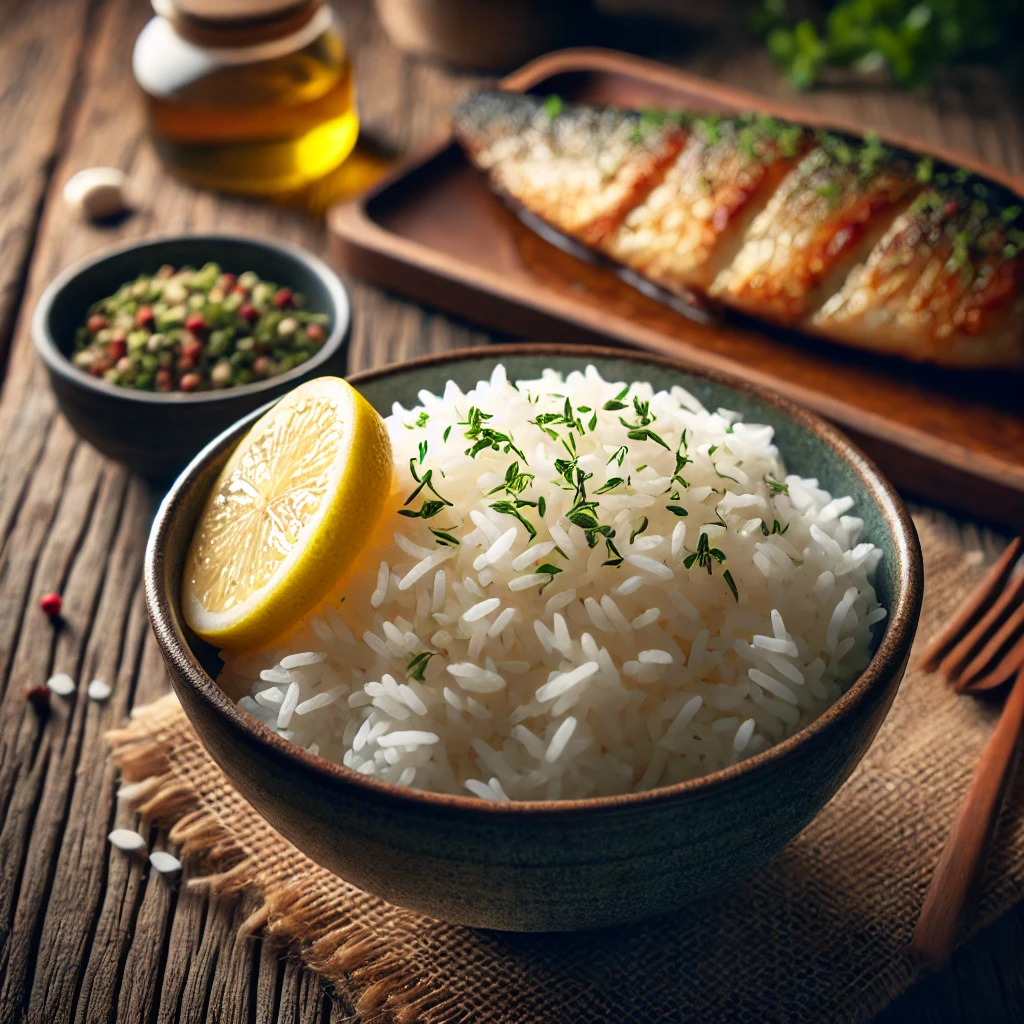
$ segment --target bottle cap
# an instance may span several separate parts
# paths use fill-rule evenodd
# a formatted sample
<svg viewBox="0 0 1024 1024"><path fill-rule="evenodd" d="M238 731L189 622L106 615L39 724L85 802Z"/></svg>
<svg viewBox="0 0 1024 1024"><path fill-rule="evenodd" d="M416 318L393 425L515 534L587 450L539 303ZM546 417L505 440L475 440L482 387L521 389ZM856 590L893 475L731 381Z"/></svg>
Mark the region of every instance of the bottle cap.
<svg viewBox="0 0 1024 1024"><path fill-rule="evenodd" d="M247 21L272 17L297 6L296 0L153 0L152 4L157 13L167 17L180 16L215 21Z"/></svg>
<svg viewBox="0 0 1024 1024"><path fill-rule="evenodd" d="M246 48L287 38L309 27L330 21L330 13L321 0L151 0L154 11L169 24L180 38L200 47L219 49Z"/></svg>

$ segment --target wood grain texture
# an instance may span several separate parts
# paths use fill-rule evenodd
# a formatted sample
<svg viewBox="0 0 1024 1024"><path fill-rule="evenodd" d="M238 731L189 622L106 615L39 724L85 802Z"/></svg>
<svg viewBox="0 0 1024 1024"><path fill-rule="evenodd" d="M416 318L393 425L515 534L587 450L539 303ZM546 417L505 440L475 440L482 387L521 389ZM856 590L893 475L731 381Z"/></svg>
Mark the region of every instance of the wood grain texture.
<svg viewBox="0 0 1024 1024"><path fill-rule="evenodd" d="M114 824L135 827L134 817L120 808L101 733L166 690L163 667L147 627L139 585L143 547L156 495L77 440L59 416L29 343L28 316L45 283L71 261L119 239L154 233L215 228L279 237L326 252L324 228L294 212L196 192L166 177L145 138L141 111L129 78L133 38L150 13L146 0L0 1L0 129L0 231L5 257L0 269L0 349L13 337L8 374L0 402L0 1022L222 1021L360 1024L345 994L327 992L318 979L265 943L236 938L246 908L216 904L107 845L106 834ZM848 93L831 89L800 100L810 108L857 116L976 152L1019 172L1024 166L1024 138L1012 95L992 73L953 76L922 93L904 96L871 86ZM406 153L441 132L451 101L476 80L401 57L387 42L367 0L346 0L340 7L354 54L364 134L385 149ZM711 5L694 28L669 0L639 16L631 0L617 0L575 40L636 50L748 88L783 95L786 91L760 50L736 40L736 11ZM950 968L890 1009L884 1024L1024 1020L1024 913L1015 911L958 954ZM487 340L485 333L354 282L355 325L350 360L352 370ZM140 201L136 214L115 228L97 229L68 219L59 190L73 172L102 162L124 168ZM25 684L42 682L52 671L69 671L80 683L74 699L54 699L52 716L42 724L23 700ZM56 634L35 604L39 593L52 588L66 595L67 626ZM104 705L86 699L83 688L93 676L108 680L115 692Z"/></svg>
<svg viewBox="0 0 1024 1024"><path fill-rule="evenodd" d="M89 0L39 0L30 4L8 1L0 5L0 37L3 41L4 59L0 67L0 138L6 140L0 148L0 250L5 254L0 266L0 366L6 358L31 253L41 207L69 114L74 106L73 91L79 69L90 8Z"/></svg>

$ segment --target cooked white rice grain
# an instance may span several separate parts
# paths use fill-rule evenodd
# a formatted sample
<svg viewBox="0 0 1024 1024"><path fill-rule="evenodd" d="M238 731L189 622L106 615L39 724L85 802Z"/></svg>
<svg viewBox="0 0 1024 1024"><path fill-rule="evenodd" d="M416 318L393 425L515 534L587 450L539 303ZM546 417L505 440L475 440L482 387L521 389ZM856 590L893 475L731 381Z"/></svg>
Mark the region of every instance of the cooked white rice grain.
<svg viewBox="0 0 1024 1024"><path fill-rule="evenodd" d="M104 681L99 679L94 679L88 684L87 691L87 696L94 701L102 702L107 700L112 695L112 689L110 685Z"/></svg>
<svg viewBox="0 0 1024 1024"><path fill-rule="evenodd" d="M422 391L417 409L397 409L388 422L397 485L367 546L332 596L268 649L225 654L224 688L241 693L240 707L294 743L365 775L408 786L501 801L601 796L642 790L707 774L752 756L814 721L866 668L885 615L872 584L882 553L864 537L864 523L853 503L787 471L770 426L746 423L729 409L710 412L681 387L662 393L643 383L605 382L595 369L510 383L499 366L489 380L465 391L450 383L441 397ZM410 459L449 503L427 519L398 515L415 487ZM650 430L665 442L632 438L618 417L633 415L633 399L646 404ZM564 413L566 403L596 411L596 426L579 431ZM508 439L467 454L484 429ZM49 683L56 692L74 692L71 677L57 676ZM684 485L677 478L676 452L687 457ZM631 413L603 409L618 400ZM455 546L430 530L454 536Z"/></svg>
<svg viewBox="0 0 1024 1024"><path fill-rule="evenodd" d="M72 695L76 689L76 684L70 675L63 673L58 673L49 678L47 682L48 689L53 693L59 696L66 697Z"/></svg>
<svg viewBox="0 0 1024 1024"><path fill-rule="evenodd" d="M110 843L118 849L127 852L133 852L143 848L146 844L145 838L137 832L132 830L121 828L116 828L108 834L108 839Z"/></svg>
<svg viewBox="0 0 1024 1024"><path fill-rule="evenodd" d="M154 869L163 874L172 874L181 870L182 864L180 860L169 853L164 851L154 851L149 856L149 860Z"/></svg>

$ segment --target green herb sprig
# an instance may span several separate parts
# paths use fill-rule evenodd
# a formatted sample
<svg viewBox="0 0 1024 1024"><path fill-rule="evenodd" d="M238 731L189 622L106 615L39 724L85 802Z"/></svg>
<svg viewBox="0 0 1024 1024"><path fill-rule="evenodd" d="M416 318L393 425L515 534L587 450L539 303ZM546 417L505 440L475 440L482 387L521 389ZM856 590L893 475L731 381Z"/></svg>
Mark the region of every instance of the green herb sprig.
<svg viewBox="0 0 1024 1024"><path fill-rule="evenodd" d="M765 38L768 49L796 89L804 90L815 86L829 67L845 67L864 74L887 69L897 84L908 89L928 82L938 66L969 56L996 56L1011 54L1024 19L1024 12L1018 0L842 0L825 5L826 15L817 22L806 18L795 22L789 15L787 0L761 0L754 26Z"/></svg>

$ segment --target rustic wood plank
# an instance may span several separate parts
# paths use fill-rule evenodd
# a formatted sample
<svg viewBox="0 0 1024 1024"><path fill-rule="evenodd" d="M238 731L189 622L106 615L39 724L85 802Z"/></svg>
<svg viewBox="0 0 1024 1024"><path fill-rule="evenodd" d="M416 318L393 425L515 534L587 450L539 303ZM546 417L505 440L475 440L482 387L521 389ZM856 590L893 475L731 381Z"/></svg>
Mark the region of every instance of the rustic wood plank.
<svg viewBox="0 0 1024 1024"><path fill-rule="evenodd" d="M28 4L14 2L0 6L0 36L4 43L5 58L0 65L0 137L6 141L0 149L0 250L5 254L0 266L0 369L5 361L14 326L49 175L60 142L86 36L90 0L41 0Z"/></svg>

